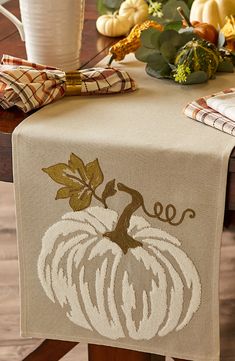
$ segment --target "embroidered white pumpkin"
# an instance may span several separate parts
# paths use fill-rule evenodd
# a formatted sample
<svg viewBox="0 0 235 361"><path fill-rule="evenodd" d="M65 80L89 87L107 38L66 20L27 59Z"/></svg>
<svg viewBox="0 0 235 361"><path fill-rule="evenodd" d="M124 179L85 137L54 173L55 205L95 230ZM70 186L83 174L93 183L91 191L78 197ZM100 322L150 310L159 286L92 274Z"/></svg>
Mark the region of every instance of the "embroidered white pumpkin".
<svg viewBox="0 0 235 361"><path fill-rule="evenodd" d="M197 21L212 24L217 30L218 26L221 28L224 26L226 16L235 14L235 0L194 0L191 8L190 15L190 21Z"/></svg>
<svg viewBox="0 0 235 361"><path fill-rule="evenodd" d="M38 262L38 275L46 295L54 302L59 302L60 306L66 310L67 317L75 324L88 330L96 331L101 335L111 339L117 339L128 336L135 340L150 339L157 335L164 336L173 330L178 331L184 328L189 322L199 307L201 298L201 284L196 268L187 255L181 250L179 240L165 232L151 226L144 218L133 215L130 220L128 234L143 245L133 248L129 248L125 254L115 242L104 236L105 233L113 230L117 224L118 214L114 211L98 207L90 207L83 211L68 213L64 215L60 221L51 226L45 234L42 241L42 247Z"/></svg>
<svg viewBox="0 0 235 361"><path fill-rule="evenodd" d="M127 35L131 27L131 23L130 22L126 16L119 15L116 13L112 14L109 14L103 15L99 17L98 18L96 22L96 27L99 33L106 36L113 37L118 37L123 35Z"/></svg>
<svg viewBox="0 0 235 361"><path fill-rule="evenodd" d="M124 0L126 1L122 2L119 10L119 14L123 16L127 16L132 26L139 24L145 21L148 17L148 5L146 1L144 0Z"/></svg>

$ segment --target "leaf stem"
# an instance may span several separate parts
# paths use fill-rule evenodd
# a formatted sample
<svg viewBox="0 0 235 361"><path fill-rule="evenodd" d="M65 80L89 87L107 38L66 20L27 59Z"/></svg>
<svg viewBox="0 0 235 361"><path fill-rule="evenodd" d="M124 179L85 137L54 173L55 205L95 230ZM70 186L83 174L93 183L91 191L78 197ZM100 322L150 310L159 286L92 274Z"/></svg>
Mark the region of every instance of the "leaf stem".
<svg viewBox="0 0 235 361"><path fill-rule="evenodd" d="M102 197L99 197L93 190L93 194L94 198L95 198L99 201L105 206L103 207L107 209L108 207L106 200L101 198Z"/></svg>

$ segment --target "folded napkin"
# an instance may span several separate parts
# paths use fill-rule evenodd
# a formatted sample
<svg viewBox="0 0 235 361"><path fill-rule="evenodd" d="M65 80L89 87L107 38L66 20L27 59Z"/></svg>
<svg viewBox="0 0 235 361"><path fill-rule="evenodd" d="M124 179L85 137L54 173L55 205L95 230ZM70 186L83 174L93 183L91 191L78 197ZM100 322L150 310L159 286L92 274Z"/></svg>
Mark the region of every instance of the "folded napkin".
<svg viewBox="0 0 235 361"><path fill-rule="evenodd" d="M215 128L229 134L235 136L235 108L230 106L230 109L226 104L234 102L235 104L235 88L231 88L212 95L200 98L191 102L186 106L184 110L184 114L189 117L200 122ZM234 119L229 119L232 115Z"/></svg>
<svg viewBox="0 0 235 361"><path fill-rule="evenodd" d="M207 99L207 105L226 117L234 121L235 121L235 90L231 93L224 93L220 95L216 95Z"/></svg>
<svg viewBox="0 0 235 361"><path fill-rule="evenodd" d="M5 109L16 106L25 112L27 112L45 105L66 95L92 95L122 93L136 90L136 86L134 81L127 72L113 68L93 68L67 73L55 68L46 66L39 64L34 64L22 59L12 57L4 54L0 66L0 106Z"/></svg>

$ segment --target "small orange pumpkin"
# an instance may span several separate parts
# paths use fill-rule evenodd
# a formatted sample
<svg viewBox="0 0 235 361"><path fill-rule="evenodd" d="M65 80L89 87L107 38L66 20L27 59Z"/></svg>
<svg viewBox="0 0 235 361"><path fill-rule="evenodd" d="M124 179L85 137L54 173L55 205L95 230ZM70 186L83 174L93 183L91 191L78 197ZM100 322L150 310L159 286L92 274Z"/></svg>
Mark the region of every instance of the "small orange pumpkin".
<svg viewBox="0 0 235 361"><path fill-rule="evenodd" d="M194 33L205 40L206 40L216 45L218 40L218 32L214 26L208 23L194 21L193 23L192 21L192 25L194 29Z"/></svg>
<svg viewBox="0 0 235 361"><path fill-rule="evenodd" d="M217 45L218 39L218 32L214 26L210 24L205 22L195 21L190 21L186 15L181 7L178 7L177 10L182 19L182 23L183 27L193 27L193 32L201 38L210 42L216 45Z"/></svg>

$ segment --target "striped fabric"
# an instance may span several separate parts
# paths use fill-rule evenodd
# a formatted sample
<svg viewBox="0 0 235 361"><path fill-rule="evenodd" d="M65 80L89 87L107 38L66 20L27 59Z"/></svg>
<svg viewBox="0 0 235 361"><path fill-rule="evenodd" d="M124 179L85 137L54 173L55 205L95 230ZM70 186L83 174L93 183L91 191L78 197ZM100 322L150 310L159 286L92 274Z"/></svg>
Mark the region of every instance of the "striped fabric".
<svg viewBox="0 0 235 361"><path fill-rule="evenodd" d="M224 116L234 121L235 123L235 92L231 92L233 93L229 93L215 96L216 97L212 97L207 100L207 105L212 108L216 111L220 113Z"/></svg>
<svg viewBox="0 0 235 361"><path fill-rule="evenodd" d="M6 55L4 55L1 61L0 70L0 105L3 109L7 109L13 106L16 106L25 112L38 108L58 99L65 95L66 83L66 73L58 69L28 62L28 61ZM134 81L127 72L112 68L92 68L79 71L82 80L81 89L81 95L91 95L121 93L136 90L136 86Z"/></svg>
<svg viewBox="0 0 235 361"><path fill-rule="evenodd" d="M218 112L207 105L207 100L213 97L224 94L235 93L235 88L231 88L209 96L203 97L193 101L186 106L184 110L184 114L190 118L191 118L212 127L229 134L235 137L235 122L232 120L224 116Z"/></svg>

